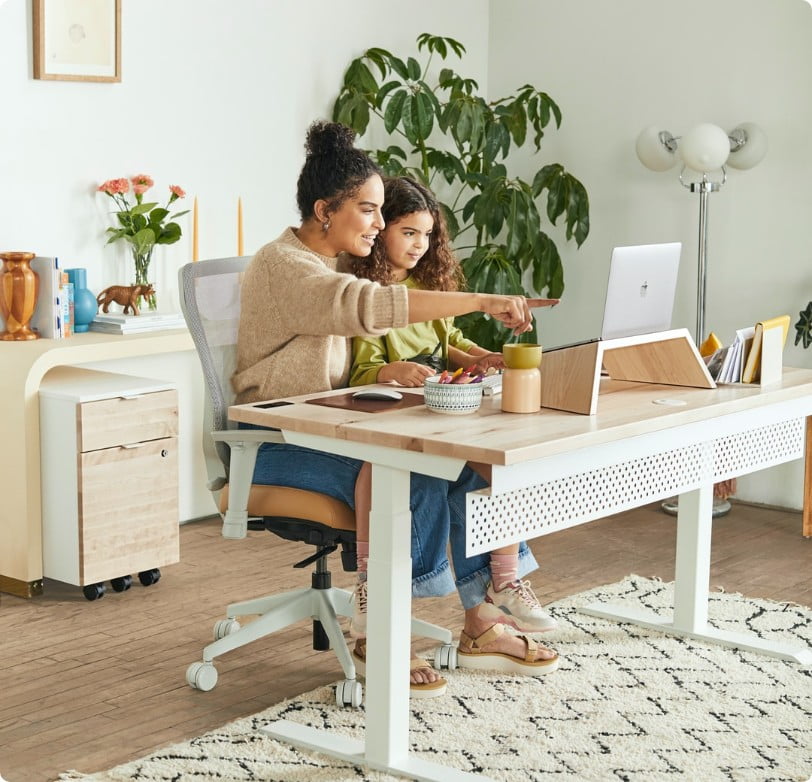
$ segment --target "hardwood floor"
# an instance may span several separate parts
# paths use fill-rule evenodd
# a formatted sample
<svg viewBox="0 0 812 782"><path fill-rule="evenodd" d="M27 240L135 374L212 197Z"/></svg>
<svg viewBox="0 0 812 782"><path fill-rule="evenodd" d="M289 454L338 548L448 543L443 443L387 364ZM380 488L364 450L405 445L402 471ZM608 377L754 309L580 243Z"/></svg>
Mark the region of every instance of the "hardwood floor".
<svg viewBox="0 0 812 782"><path fill-rule="evenodd" d="M307 622L218 659L218 687L207 693L192 690L185 682L185 667L198 659L227 603L310 583L309 572L289 568L306 549L257 531L243 541L223 541L218 518L181 527L181 563L163 569L160 583L146 589L136 582L128 593L112 593L91 604L77 588L46 580L44 597L28 600L0 595L0 776L11 782L47 782L68 768L92 773L138 757L158 747L199 734L340 677L340 668L332 653L314 653L310 647L310 628ZM541 566L532 578L536 593L545 602L618 580L631 573L672 581L676 521L652 506L546 536L531 543ZM801 514L737 504L730 514L714 523L711 587L812 606L812 540L801 536ZM415 602L416 615L459 631L462 615L456 596ZM334 569L334 584L347 587L353 576ZM332 557L332 568L340 568L338 557Z"/></svg>

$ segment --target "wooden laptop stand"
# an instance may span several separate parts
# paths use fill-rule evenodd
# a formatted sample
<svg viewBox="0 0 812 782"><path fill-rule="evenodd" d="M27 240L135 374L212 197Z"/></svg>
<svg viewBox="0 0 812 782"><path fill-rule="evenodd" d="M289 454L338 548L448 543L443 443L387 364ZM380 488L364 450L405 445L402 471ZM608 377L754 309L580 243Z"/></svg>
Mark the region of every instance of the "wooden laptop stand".
<svg viewBox="0 0 812 782"><path fill-rule="evenodd" d="M687 329L678 329L662 332L590 342L545 352L541 364L541 406L593 416L597 410L601 369L605 368L612 379L638 382L706 388L716 387Z"/></svg>

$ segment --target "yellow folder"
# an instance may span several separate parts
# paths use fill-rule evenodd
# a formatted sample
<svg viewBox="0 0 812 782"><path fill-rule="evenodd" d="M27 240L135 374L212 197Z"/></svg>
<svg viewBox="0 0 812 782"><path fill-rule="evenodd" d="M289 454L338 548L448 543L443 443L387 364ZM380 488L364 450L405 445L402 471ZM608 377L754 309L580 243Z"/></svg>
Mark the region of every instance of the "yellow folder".
<svg viewBox="0 0 812 782"><path fill-rule="evenodd" d="M790 324L790 315L784 315L758 322L755 327L753 342L747 357L742 375L742 382L747 383L760 382L763 386L781 380L782 370L782 355Z"/></svg>

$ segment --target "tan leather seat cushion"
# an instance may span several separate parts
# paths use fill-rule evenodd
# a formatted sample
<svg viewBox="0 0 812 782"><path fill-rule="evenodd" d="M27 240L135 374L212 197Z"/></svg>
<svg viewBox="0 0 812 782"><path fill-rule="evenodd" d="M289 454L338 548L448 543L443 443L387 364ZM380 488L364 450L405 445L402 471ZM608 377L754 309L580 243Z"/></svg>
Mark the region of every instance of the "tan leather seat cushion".
<svg viewBox="0 0 812 782"><path fill-rule="evenodd" d="M318 522L333 528L350 531L355 530L356 525L353 511L344 503L325 494L294 488L254 484L251 488L248 501L248 512L250 516L282 516ZM228 488L226 484L220 495L220 510L225 513L228 503Z"/></svg>

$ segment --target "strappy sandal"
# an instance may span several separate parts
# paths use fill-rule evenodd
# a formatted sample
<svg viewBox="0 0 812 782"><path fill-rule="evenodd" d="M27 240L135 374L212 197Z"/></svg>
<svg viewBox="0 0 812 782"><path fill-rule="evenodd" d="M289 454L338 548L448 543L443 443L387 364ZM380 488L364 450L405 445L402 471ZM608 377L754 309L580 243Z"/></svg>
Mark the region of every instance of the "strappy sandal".
<svg viewBox="0 0 812 782"><path fill-rule="evenodd" d="M558 654L549 659L536 659L536 654L541 645L526 635L517 635L527 644L524 659L502 652L489 652L484 649L506 632L504 625L497 623L476 638L472 638L461 631L457 655L459 667L480 670L486 670L534 676L540 676L558 669L559 659Z"/></svg>
<svg viewBox="0 0 812 782"><path fill-rule="evenodd" d="M410 698L418 699L438 697L446 693L447 685L447 680L441 676L436 681L427 683L410 683ZM358 639L352 652L353 662L356 668L356 672L359 678L365 678L366 639ZM433 670L432 666L425 660L421 658L411 658L410 663L410 673L420 670Z"/></svg>

